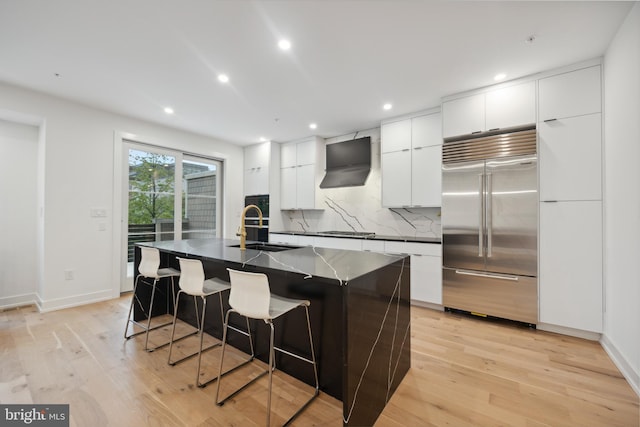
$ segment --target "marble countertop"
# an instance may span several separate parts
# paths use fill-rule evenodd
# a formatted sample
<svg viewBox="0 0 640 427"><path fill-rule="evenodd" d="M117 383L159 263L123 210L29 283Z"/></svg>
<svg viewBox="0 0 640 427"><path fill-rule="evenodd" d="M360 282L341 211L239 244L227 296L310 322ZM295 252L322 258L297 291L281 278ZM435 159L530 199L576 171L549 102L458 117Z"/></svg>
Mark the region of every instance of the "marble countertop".
<svg viewBox="0 0 640 427"><path fill-rule="evenodd" d="M373 240L394 241L409 242L424 243L441 244L441 238L437 237L417 236L419 237L411 236L374 235L369 236L347 235L331 235L320 232L289 231L288 231L270 231L270 233L279 234L325 237L354 239Z"/></svg>
<svg viewBox="0 0 640 427"><path fill-rule="evenodd" d="M188 240L139 243L138 245L154 247L172 254L224 261L263 268L285 271L301 274L308 277L317 277L336 280L337 284L344 285L350 280L361 276L393 263L409 255L385 254L372 252L343 250L323 248L305 247L294 247L290 250L276 252L272 252L248 249L242 252L239 248L239 240L221 239L188 239Z"/></svg>

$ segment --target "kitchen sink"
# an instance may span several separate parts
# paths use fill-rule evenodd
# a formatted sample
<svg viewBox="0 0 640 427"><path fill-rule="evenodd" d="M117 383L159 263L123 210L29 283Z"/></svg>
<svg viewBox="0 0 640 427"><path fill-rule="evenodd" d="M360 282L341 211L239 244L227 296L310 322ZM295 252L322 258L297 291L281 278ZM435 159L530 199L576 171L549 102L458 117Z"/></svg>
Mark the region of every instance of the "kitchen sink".
<svg viewBox="0 0 640 427"><path fill-rule="evenodd" d="M244 246L248 249L264 251L269 252L277 252L289 250L296 249L300 248L300 246L294 246L278 244L260 243L248 243ZM228 247L240 248L240 244L234 245Z"/></svg>

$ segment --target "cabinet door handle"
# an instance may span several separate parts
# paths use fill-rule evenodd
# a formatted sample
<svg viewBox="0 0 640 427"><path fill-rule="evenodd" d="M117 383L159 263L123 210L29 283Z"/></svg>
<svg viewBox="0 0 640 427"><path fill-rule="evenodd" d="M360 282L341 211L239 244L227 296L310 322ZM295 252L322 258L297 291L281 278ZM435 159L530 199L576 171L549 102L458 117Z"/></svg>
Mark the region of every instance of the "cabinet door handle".
<svg viewBox="0 0 640 427"><path fill-rule="evenodd" d="M500 129L501 128L491 128L493 129L489 129L489 131L496 131Z"/></svg>
<svg viewBox="0 0 640 427"><path fill-rule="evenodd" d="M420 150L424 148L425 147L415 147L414 150Z"/></svg>
<svg viewBox="0 0 640 427"><path fill-rule="evenodd" d="M545 200L541 202L545 203L556 203L559 201L557 200Z"/></svg>
<svg viewBox="0 0 640 427"><path fill-rule="evenodd" d="M471 134L478 134L483 132L480 130L476 131L472 131Z"/></svg>
<svg viewBox="0 0 640 427"><path fill-rule="evenodd" d="M550 122L557 121L557 118L551 118L553 119L548 119L544 120L545 123Z"/></svg>
<svg viewBox="0 0 640 427"><path fill-rule="evenodd" d="M411 150L410 149L403 149L402 152L406 152Z"/></svg>

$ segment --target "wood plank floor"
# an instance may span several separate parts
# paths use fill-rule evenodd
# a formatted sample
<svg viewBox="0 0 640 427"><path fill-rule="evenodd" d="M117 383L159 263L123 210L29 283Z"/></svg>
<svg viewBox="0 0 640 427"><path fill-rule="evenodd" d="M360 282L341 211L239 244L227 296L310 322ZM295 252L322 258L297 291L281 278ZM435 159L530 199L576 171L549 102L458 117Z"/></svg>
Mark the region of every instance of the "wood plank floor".
<svg viewBox="0 0 640 427"><path fill-rule="evenodd" d="M640 426L639 400L598 343L560 335L420 308L412 307L412 368L378 420L375 426ZM143 349L143 336L124 341L122 336L130 295L118 299L49 313L39 313L34 306L0 311L0 403L69 403L72 426L260 426L265 424L266 377L221 407L214 405L215 383L203 389L195 387L196 361L192 359L174 367L167 365L167 347L148 354ZM281 424L309 394L311 388L281 373L275 372L272 424ZM341 402L322 394L293 424L300 426L341 426ZM233 386L255 375L264 364L243 368L223 381L221 393L230 392ZM203 355L204 379L217 372L219 350L212 350ZM187 351L196 344L195 336L180 342L178 351ZM152 334L155 344L167 338L170 329L164 328Z"/></svg>

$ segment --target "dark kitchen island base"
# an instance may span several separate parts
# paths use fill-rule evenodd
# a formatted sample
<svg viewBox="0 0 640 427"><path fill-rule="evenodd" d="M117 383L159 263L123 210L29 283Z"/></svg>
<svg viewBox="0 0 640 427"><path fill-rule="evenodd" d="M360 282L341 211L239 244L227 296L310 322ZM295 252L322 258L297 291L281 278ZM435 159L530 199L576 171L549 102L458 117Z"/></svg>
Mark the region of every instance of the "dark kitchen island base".
<svg viewBox="0 0 640 427"><path fill-rule="evenodd" d="M177 257L202 259L207 277L218 277L229 281L227 268L264 273L268 276L272 293L286 297L311 300L310 315L321 390L343 402L343 423L347 426L373 425L410 367L410 257L404 256L307 247L278 252L252 250L240 251L236 241L219 239L196 239L192 240L149 243L161 251L162 266L178 267ZM310 354L303 310L298 310L279 320L275 346L305 355ZM309 384L313 384L313 374L308 364L277 352L276 368ZM258 357L265 362L268 357L268 330L264 322L252 321L251 326ZM208 304L205 329L210 335L221 338L220 309L218 304ZM168 292L157 292L153 315L164 314L172 309ZM177 317L194 325L196 321L192 305L182 303ZM239 334L229 334L230 344L244 351L249 352L247 338ZM149 286L138 287L137 296L146 307L150 298ZM233 315L229 322L241 329L247 328L242 318ZM146 316L137 306L134 315L137 320ZM139 264L140 250L136 246L135 267Z"/></svg>

